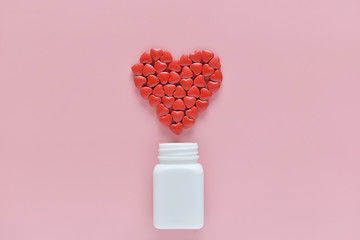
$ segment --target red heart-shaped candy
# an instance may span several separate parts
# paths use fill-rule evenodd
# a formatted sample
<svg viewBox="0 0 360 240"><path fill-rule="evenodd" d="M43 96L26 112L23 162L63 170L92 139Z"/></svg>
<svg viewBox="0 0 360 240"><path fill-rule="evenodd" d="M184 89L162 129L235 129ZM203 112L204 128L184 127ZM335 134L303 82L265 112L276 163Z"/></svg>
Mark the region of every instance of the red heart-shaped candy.
<svg viewBox="0 0 360 240"><path fill-rule="evenodd" d="M181 134L183 129L191 128L194 124L199 112L205 111L208 107L209 103L208 101L216 91L220 88L223 78L221 68L220 58L211 51L207 50L198 51L188 54L182 54L179 60L174 60L172 54L166 50L152 48L149 52L144 53L140 56L139 63L134 64L131 69L135 76L133 79L135 86L139 89L141 97L147 100L152 107L156 107L156 113L159 117L160 122L165 126L169 127L172 132L178 135Z"/></svg>

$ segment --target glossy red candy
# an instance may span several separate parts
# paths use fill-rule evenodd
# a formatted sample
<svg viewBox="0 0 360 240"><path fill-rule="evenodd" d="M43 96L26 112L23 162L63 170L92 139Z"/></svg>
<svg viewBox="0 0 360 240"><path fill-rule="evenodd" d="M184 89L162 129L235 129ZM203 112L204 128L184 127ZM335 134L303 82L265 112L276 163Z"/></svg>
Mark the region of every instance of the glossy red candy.
<svg viewBox="0 0 360 240"><path fill-rule="evenodd" d="M192 86L189 90L187 94L187 95L191 97L196 97L197 99L200 95L199 87L198 89L196 86Z"/></svg>
<svg viewBox="0 0 360 240"><path fill-rule="evenodd" d="M190 68L186 66L185 68L184 66L180 75L181 78L191 78L193 75L193 73Z"/></svg>
<svg viewBox="0 0 360 240"><path fill-rule="evenodd" d="M165 107L170 108L171 108L175 100L175 98L173 97L163 96L162 99L162 103L163 103Z"/></svg>
<svg viewBox="0 0 360 240"><path fill-rule="evenodd" d="M195 123L195 120L188 117L189 116L184 116L183 121L182 119L183 127L184 128L186 128L184 129L192 127Z"/></svg>
<svg viewBox="0 0 360 240"><path fill-rule="evenodd" d="M159 82L159 79L154 75L149 75L147 78L147 85L148 87L152 87L156 86Z"/></svg>
<svg viewBox="0 0 360 240"><path fill-rule="evenodd" d="M171 97L172 95L173 97L173 94L176 88L176 86L172 84L168 84L164 86L164 90L166 95Z"/></svg>
<svg viewBox="0 0 360 240"><path fill-rule="evenodd" d="M211 80L217 82L222 82L223 78L222 74L220 70L216 70L210 77Z"/></svg>
<svg viewBox="0 0 360 240"><path fill-rule="evenodd" d="M155 73L155 69L152 65L148 64L145 64L144 68L143 69L143 75L146 76L150 75Z"/></svg>
<svg viewBox="0 0 360 240"><path fill-rule="evenodd" d="M214 68L215 69L219 69L221 68L220 59L220 58L216 56L217 57L212 58L209 62L210 67Z"/></svg>
<svg viewBox="0 0 360 240"><path fill-rule="evenodd" d="M170 63L173 59L172 54L168 51L165 50L160 58L160 62L161 61L165 63Z"/></svg>
<svg viewBox="0 0 360 240"><path fill-rule="evenodd" d="M167 68L167 64L162 62L158 60L157 60L154 65L156 66L154 67L156 72L159 73L163 71Z"/></svg>
<svg viewBox="0 0 360 240"><path fill-rule="evenodd" d="M161 84L166 85L164 84L168 83L169 77L170 74L167 72L161 72L157 74L158 79L159 79Z"/></svg>
<svg viewBox="0 0 360 240"><path fill-rule="evenodd" d="M202 56L201 51L196 51L193 53L189 54L189 58L194 62L196 63L200 63L202 58Z"/></svg>
<svg viewBox="0 0 360 240"><path fill-rule="evenodd" d="M194 63L190 65L190 69L193 71L194 75L198 75L201 74L202 70L202 64L200 63Z"/></svg>
<svg viewBox="0 0 360 240"><path fill-rule="evenodd" d="M212 95L212 93L206 88L202 88L200 91L200 100L208 100Z"/></svg>
<svg viewBox="0 0 360 240"><path fill-rule="evenodd" d="M181 123L174 123L176 124L171 124L170 127L171 131L177 135L180 135L182 131L183 128L183 124Z"/></svg>
<svg viewBox="0 0 360 240"><path fill-rule="evenodd" d="M195 102L196 102L196 98L194 97L185 96L183 99L184 103L187 108L192 108L190 107L194 106Z"/></svg>
<svg viewBox="0 0 360 240"><path fill-rule="evenodd" d="M178 99L173 103L173 110L185 110L185 105L183 101L184 100Z"/></svg>
<svg viewBox="0 0 360 240"><path fill-rule="evenodd" d="M211 93L215 93L220 87L220 83L218 82L209 81L207 84L207 87Z"/></svg>
<svg viewBox="0 0 360 240"><path fill-rule="evenodd" d="M162 97L166 94L165 93L162 85L157 85L153 90L153 94L158 97ZM201 96L200 97L201 99Z"/></svg>
<svg viewBox="0 0 360 240"><path fill-rule="evenodd" d="M162 57L163 51L162 49L157 49L151 48L150 50L150 54L153 60L155 61L159 59L160 59L161 55Z"/></svg>
<svg viewBox="0 0 360 240"><path fill-rule="evenodd" d="M193 119L196 119L198 115L198 111L197 107L193 107L191 108L185 112L186 116L187 116Z"/></svg>
<svg viewBox="0 0 360 240"><path fill-rule="evenodd" d="M174 84L178 83L180 80L181 79L179 74L173 71L171 71L170 74L169 79L169 83Z"/></svg>
<svg viewBox="0 0 360 240"><path fill-rule="evenodd" d="M181 67L179 61L175 60L176 61L172 61L169 65L168 67L170 71L180 72L181 71Z"/></svg>
<svg viewBox="0 0 360 240"><path fill-rule="evenodd" d="M142 76L135 76L134 79L135 86L138 88L141 88L146 82L146 78Z"/></svg>
<svg viewBox="0 0 360 240"><path fill-rule="evenodd" d="M185 90L189 90L193 84L193 80L192 78L188 78L186 79L182 79L180 80L180 84Z"/></svg>
<svg viewBox="0 0 360 240"><path fill-rule="evenodd" d="M205 87L206 85L206 81L205 83L204 76L202 75L197 76L194 80L194 85L198 87Z"/></svg>
<svg viewBox="0 0 360 240"><path fill-rule="evenodd" d="M177 86L175 92L173 94L175 98L183 98L186 94L186 93L183 87L179 86Z"/></svg>
<svg viewBox="0 0 360 240"><path fill-rule="evenodd" d="M202 73L205 77L209 76L214 73L214 69L207 64L204 64L202 69Z"/></svg>
<svg viewBox="0 0 360 240"><path fill-rule="evenodd" d="M184 116L184 112L182 111L177 111L173 110L171 113L171 115L174 121L176 122L180 122Z"/></svg>
<svg viewBox="0 0 360 240"><path fill-rule="evenodd" d="M199 112L205 111L208 107L209 103L208 101L215 92L220 88L223 78L221 70L220 58L212 52L208 50L196 51L192 53L181 55L180 60L174 60L172 54L166 50L151 48L150 52L144 52L141 56L138 63L134 64L131 69L135 76L133 78L135 86L139 89L141 97L148 100L150 106L156 107L156 113L159 117L159 121L165 126L169 127L172 132L177 135L181 134L183 129L191 128L194 124Z"/></svg>
<svg viewBox="0 0 360 240"><path fill-rule="evenodd" d="M151 94L148 99L150 106L155 107L161 102L161 98L153 95Z"/></svg>
<svg viewBox="0 0 360 240"><path fill-rule="evenodd" d="M160 104L157 105L157 107L156 112L158 116L163 116L169 113L169 109L164 106L164 105L160 103Z"/></svg>
<svg viewBox="0 0 360 240"><path fill-rule="evenodd" d="M191 63L192 65L192 61L187 54L183 54L180 58L179 62L181 66L190 66Z"/></svg>
<svg viewBox="0 0 360 240"><path fill-rule="evenodd" d="M152 93L152 89L149 87L143 87L141 88L140 89L140 95L143 97L141 98L148 99L149 95Z"/></svg>
<svg viewBox="0 0 360 240"><path fill-rule="evenodd" d="M162 124L166 126L170 126L170 125L172 121L172 119L171 114L166 114L165 116L161 116L159 119Z"/></svg>
<svg viewBox="0 0 360 240"><path fill-rule="evenodd" d="M196 107L197 107L199 112L202 112L206 110L207 108L209 103L208 102L208 101L197 100L196 103Z"/></svg>
<svg viewBox="0 0 360 240"><path fill-rule="evenodd" d="M144 65L141 63L136 63L138 64L134 64L131 69L132 69L133 73L136 75L142 75L142 73Z"/></svg>
<svg viewBox="0 0 360 240"><path fill-rule="evenodd" d="M202 53L202 61L205 63L209 62L214 56L214 53L211 51L207 50L203 50Z"/></svg>
<svg viewBox="0 0 360 240"><path fill-rule="evenodd" d="M142 64L148 63L148 64L152 63L152 59L150 54L148 52L144 52L141 56L140 59L140 63L144 63Z"/></svg>

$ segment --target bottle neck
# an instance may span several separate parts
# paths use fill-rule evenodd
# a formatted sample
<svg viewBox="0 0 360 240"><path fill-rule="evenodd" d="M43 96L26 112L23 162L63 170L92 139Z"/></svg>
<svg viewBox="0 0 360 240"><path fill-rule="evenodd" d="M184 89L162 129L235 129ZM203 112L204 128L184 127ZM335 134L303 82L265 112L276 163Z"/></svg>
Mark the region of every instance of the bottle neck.
<svg viewBox="0 0 360 240"><path fill-rule="evenodd" d="M197 163L199 157L198 154L198 147L197 143L160 143L159 146L159 154L158 158L161 164L186 164Z"/></svg>

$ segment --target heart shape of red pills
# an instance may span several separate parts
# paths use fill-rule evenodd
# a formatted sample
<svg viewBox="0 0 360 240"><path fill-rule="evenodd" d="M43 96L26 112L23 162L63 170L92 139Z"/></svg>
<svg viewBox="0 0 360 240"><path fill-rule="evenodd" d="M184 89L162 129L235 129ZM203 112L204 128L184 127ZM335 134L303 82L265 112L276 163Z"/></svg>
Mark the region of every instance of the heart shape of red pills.
<svg viewBox="0 0 360 240"><path fill-rule="evenodd" d="M206 110L208 106L208 101L211 97L220 87L223 77L221 71L220 58L213 55L215 54L208 50L196 51L190 54L183 54L179 60L174 60L171 53L165 50L152 48L149 52L144 52L140 58L140 63L133 65L131 69L135 75L134 80L135 86L140 89L140 95L145 99L149 101L150 106L156 107L156 112L162 124L169 127L177 135L181 134L182 130L194 126L198 113Z"/></svg>

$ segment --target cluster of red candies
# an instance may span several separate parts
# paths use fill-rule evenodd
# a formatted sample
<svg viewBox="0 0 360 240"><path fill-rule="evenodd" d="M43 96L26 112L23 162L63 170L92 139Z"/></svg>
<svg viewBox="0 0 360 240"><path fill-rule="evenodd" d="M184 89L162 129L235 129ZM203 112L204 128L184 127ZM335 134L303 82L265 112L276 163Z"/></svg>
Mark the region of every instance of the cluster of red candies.
<svg viewBox="0 0 360 240"><path fill-rule="evenodd" d="M156 107L156 112L159 117L162 124L169 127L176 134L181 134L183 128L189 128L193 126L198 115L198 113L206 110L208 106L208 101L212 94L218 90L222 81L223 77L220 70L221 66L219 57L215 57L213 52L208 50L196 51L190 54L185 54L181 56L179 60L174 60L171 53L165 50L152 48L150 52L144 52L140 58L140 62L132 66L132 70L135 75L134 80L135 86L140 89L141 96L148 101L152 107Z"/></svg>

